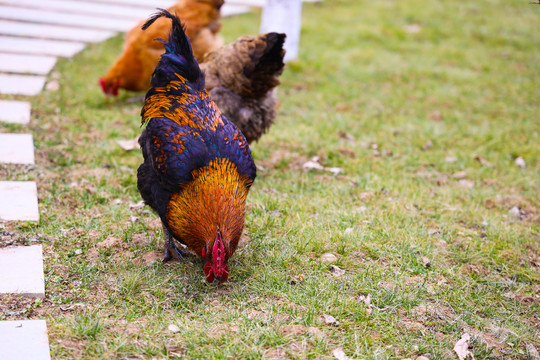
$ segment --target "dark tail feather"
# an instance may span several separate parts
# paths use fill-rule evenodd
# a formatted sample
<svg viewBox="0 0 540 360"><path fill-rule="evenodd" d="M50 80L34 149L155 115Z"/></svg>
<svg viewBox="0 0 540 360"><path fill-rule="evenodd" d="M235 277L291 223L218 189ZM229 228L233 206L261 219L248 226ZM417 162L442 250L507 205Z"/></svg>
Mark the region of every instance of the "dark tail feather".
<svg viewBox="0 0 540 360"><path fill-rule="evenodd" d="M271 89L278 85L279 85L279 78L284 68L284 64L283 60L285 53L283 46L286 35L284 34L274 32L266 34L266 42L267 46L261 54L253 54L260 59L254 59L255 68L249 69L245 69L246 76L250 77L252 81L252 90L255 96L262 96Z"/></svg>
<svg viewBox="0 0 540 360"><path fill-rule="evenodd" d="M145 30L161 17L166 17L172 20L172 28L167 42L162 39L157 39L164 44L166 51L162 56L158 66L156 67L152 81L152 86L163 86L169 82L175 72L186 78L195 87L199 90L204 89L204 77L200 69L197 61L193 54L191 44L186 34L182 24L178 17L163 9L156 9L159 11L148 19L141 29Z"/></svg>

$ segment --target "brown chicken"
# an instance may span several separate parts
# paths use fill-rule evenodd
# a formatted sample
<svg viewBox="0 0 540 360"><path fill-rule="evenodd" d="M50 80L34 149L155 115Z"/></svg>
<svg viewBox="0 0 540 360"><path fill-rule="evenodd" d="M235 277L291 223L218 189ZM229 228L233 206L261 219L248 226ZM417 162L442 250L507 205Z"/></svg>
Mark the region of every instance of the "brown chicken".
<svg viewBox="0 0 540 360"><path fill-rule="evenodd" d="M166 39L171 28L170 20L160 17L148 31L141 30L144 20L127 33L123 52L100 81L102 89L105 94L117 95L120 88L132 91L145 91L149 89L152 74L159 61L160 57L164 52L163 44L154 39L159 38ZM220 16L220 9L225 0L180 0L167 10L178 15L186 29L186 33L191 41L195 57L200 61L206 53L213 51L223 45L223 40L218 33L221 29Z"/></svg>
<svg viewBox="0 0 540 360"><path fill-rule="evenodd" d="M275 33L266 33L256 37L250 36L244 36L232 43L208 54L200 66L205 74L206 88L222 113L240 129L249 143L258 140L267 129L273 124L278 104L278 100L273 89L280 83L279 78L284 68L283 58L285 54L283 47L285 39L285 34Z"/></svg>

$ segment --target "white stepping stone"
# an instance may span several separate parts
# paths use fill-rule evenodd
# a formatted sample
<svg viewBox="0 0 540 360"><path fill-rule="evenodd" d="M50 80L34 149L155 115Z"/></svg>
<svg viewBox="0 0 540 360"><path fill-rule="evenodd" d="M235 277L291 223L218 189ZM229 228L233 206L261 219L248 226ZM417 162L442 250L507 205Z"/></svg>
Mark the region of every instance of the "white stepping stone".
<svg viewBox="0 0 540 360"><path fill-rule="evenodd" d="M34 164L34 149L32 134L22 134L0 133L0 163L23 164Z"/></svg>
<svg viewBox="0 0 540 360"><path fill-rule="evenodd" d="M50 354L46 320L18 320L16 321L0 321L0 347L1 351L0 358L3 360L51 360Z"/></svg>
<svg viewBox="0 0 540 360"><path fill-rule="evenodd" d="M56 62L56 57L37 55L7 54L0 53L0 72L19 73L25 73L41 75L47 75L52 69Z"/></svg>
<svg viewBox="0 0 540 360"><path fill-rule="evenodd" d="M46 78L42 76L19 75L7 74L0 74L0 94L7 94L22 95L33 96L39 94L45 84Z"/></svg>
<svg viewBox="0 0 540 360"><path fill-rule="evenodd" d="M16 294L29 297L38 297L43 298L45 294L42 245L33 245L31 246L26 246L8 247L0 248L0 294Z"/></svg>
<svg viewBox="0 0 540 360"><path fill-rule="evenodd" d="M18 20L41 23L63 25L120 31L126 31L132 28L138 22L131 20L119 19L114 17L94 16L75 14L71 14L46 10L39 10L0 5L0 19Z"/></svg>
<svg viewBox="0 0 540 360"><path fill-rule="evenodd" d="M6 36L0 35L0 51L10 53L19 53L41 55L51 55L65 57L72 57L86 47L85 44L81 42L73 42L53 40L37 39Z"/></svg>
<svg viewBox="0 0 540 360"><path fill-rule="evenodd" d="M139 8L135 8L125 5L124 6L120 5L82 1L50 0L45 1L41 0L0 0L0 4L29 7L39 9L46 9L71 13L75 13L92 15L119 16L117 17L132 19L136 21L139 21L148 17L150 11Z"/></svg>
<svg viewBox="0 0 540 360"><path fill-rule="evenodd" d="M28 23L4 20L0 20L0 34L6 35L21 36L49 39L69 40L87 42L101 42L115 35L115 33L110 31L98 30L56 25L51 25Z"/></svg>
<svg viewBox="0 0 540 360"><path fill-rule="evenodd" d="M220 10L221 14L222 17L226 17L236 15L247 13L251 11L251 9L249 6L237 5L229 4L225 3L221 8Z"/></svg>
<svg viewBox="0 0 540 360"><path fill-rule="evenodd" d="M39 221L39 216L37 192L37 187L35 182L31 181L0 181L0 220L9 221Z"/></svg>
<svg viewBox="0 0 540 360"><path fill-rule="evenodd" d="M24 124L28 124L30 120L31 108L30 103L21 101L0 100L0 121L12 123Z"/></svg>

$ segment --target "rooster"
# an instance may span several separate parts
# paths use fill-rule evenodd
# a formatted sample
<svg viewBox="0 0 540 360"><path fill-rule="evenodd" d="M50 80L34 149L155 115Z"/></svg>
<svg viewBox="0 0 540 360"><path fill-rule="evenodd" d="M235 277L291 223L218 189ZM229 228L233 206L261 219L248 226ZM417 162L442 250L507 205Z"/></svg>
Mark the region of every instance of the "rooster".
<svg viewBox="0 0 540 360"><path fill-rule="evenodd" d="M264 132L273 124L278 103L274 89L279 83L279 78L284 68L283 58L285 54L283 47L286 35L272 32L255 37L251 36L244 36L232 43L208 54L203 60L201 67L206 77L206 88L221 111L239 127L249 143L259 139Z"/></svg>
<svg viewBox="0 0 540 360"><path fill-rule="evenodd" d="M186 253L176 245L175 240L183 244L203 259L207 282L224 282L229 276L228 260L236 250L244 225L246 210L246 199L250 188L256 176L256 169L247 141L238 128L223 115L204 88L205 81L188 39L178 18L165 10L161 10L144 24L143 31L160 18L166 17L172 20L172 29L167 42L162 40L166 50L155 70L152 80L152 87L148 92L141 112L142 124L146 126L139 140L144 160L138 171L138 189L143 199L161 218L165 240L165 250L163 261L168 261L174 256L182 260Z"/></svg>
<svg viewBox="0 0 540 360"><path fill-rule="evenodd" d="M142 31L141 26L144 20L127 33L123 52L100 81L104 94L117 96L120 88L132 91L147 91L150 87L150 81L154 70L159 61L161 55L164 51L160 43L154 41L155 38L164 37L169 33L170 23L165 19L159 19L150 31ZM178 14L186 28L186 32L192 43L194 54L200 61L205 54L214 50L223 45L223 40L218 34L221 28L220 17L220 9L225 0L180 0L167 11Z"/></svg>

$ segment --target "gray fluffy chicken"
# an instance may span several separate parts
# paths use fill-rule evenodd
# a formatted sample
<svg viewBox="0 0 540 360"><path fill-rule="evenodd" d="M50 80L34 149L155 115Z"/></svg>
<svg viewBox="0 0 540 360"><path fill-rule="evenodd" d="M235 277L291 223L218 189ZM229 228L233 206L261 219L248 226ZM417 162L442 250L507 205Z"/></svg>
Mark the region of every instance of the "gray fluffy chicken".
<svg viewBox="0 0 540 360"><path fill-rule="evenodd" d="M280 83L279 78L284 68L283 58L285 54L283 47L285 39L285 34L275 33L267 33L255 37L251 36L244 36L232 43L206 55L200 66L205 74L206 88L209 92L213 101L217 104L222 113L234 123L242 132L249 143L258 140L269 128L273 124L279 102L275 95L275 87Z"/></svg>

